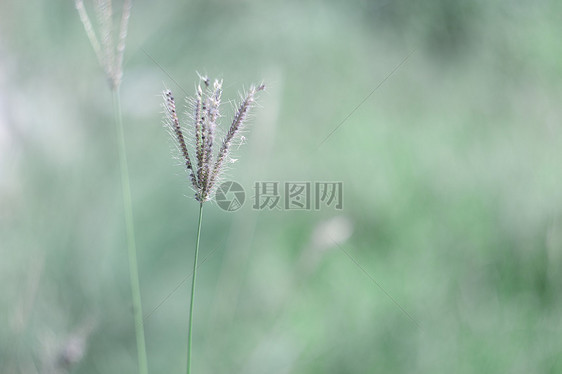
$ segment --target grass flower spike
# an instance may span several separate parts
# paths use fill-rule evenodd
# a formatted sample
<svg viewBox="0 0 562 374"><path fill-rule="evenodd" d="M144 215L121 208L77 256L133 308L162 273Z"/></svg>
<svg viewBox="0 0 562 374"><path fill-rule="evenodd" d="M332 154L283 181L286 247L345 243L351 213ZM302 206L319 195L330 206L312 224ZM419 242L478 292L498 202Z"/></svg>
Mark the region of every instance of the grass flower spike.
<svg viewBox="0 0 562 374"><path fill-rule="evenodd" d="M222 81L216 80L212 86L207 78L201 78L204 86L198 85L195 96L192 100L192 112L193 132L196 170L191 158L183 132L182 127L179 122L174 98L170 90L165 90L163 95L166 119L165 123L173 135L176 141L182 156L194 190L196 200L202 203L210 200L228 160L232 145L243 129L250 110L254 104L256 93L265 89L265 85L252 86L244 96L236 112L229 129L224 138L215 156L213 149L215 141L216 129L220 115L220 108L222 92Z"/></svg>
<svg viewBox="0 0 562 374"><path fill-rule="evenodd" d="M124 0L119 30L116 44L113 34L113 10L111 0L94 0L95 10L99 30L100 40L98 37L91 22L85 7L83 0L75 0L75 5L87 35L101 67L103 68L112 90L114 90L119 87L122 79L123 71L122 67L129 20L131 12L132 0Z"/></svg>
<svg viewBox="0 0 562 374"><path fill-rule="evenodd" d="M195 97L191 100L192 108L192 133L194 153L190 153L178 118L175 100L170 89L163 92L165 115L165 123L177 142L181 155L185 161L185 165L195 193L195 198L199 203L199 214L192 277L188 331L187 358L187 374L191 373L191 355L194 300L202 216L203 203L210 200L216 188L216 184L224 170L232 146L235 140L240 134L248 117L248 113L255 102L256 93L265 89L265 85L252 86L242 99L229 128L216 154L213 151L217 126L220 119L220 108L222 93L222 81L215 80L212 87L208 78L200 77L201 82L197 86ZM192 161L192 154L195 158L195 165ZM202 81L204 87L200 86Z"/></svg>

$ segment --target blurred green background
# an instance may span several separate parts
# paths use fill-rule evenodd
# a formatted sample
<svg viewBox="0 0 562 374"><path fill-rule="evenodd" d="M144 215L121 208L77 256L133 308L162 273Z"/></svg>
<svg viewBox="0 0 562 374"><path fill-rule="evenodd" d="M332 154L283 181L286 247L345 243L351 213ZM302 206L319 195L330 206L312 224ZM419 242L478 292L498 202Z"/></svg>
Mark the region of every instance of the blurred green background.
<svg viewBox="0 0 562 374"><path fill-rule="evenodd" d="M138 1L134 2L126 49L122 101L131 178L150 373L184 372L189 289L198 208L179 160L174 160L173 143L162 126L161 89L169 86L178 98L193 92L198 72L225 79L224 99L237 99L239 91L263 80L267 85L229 178L244 185L249 197L241 211L226 213L213 202L205 206L200 259L208 258L199 269L194 330L193 373L562 373L562 43L561 1L464 1L460 0L396 1ZM71 1L1 1L0 6L0 373L133 373L137 371L116 141L109 89ZM254 181L343 181L345 209L324 208L318 211L253 210L251 198ZM76 364L66 368L62 358L82 356ZM224 105L225 124L233 112L228 103Z"/></svg>

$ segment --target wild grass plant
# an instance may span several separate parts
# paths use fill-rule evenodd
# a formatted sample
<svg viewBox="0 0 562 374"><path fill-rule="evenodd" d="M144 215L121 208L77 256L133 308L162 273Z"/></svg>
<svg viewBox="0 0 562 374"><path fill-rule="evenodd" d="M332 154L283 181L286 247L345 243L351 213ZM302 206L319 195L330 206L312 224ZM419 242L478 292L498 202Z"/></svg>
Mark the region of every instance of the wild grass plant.
<svg viewBox="0 0 562 374"><path fill-rule="evenodd" d="M165 125L171 133L175 139L190 179L192 187L195 192L195 200L199 202L199 209L193 266L187 338L187 374L191 373L191 364L193 317L198 258L203 208L204 203L211 200L227 164L235 161L230 156L232 145L238 140L247 120L250 109L254 106L256 93L265 89L265 85L251 86L247 93L243 95L242 100L236 111L230 126L216 154L214 148L216 129L221 118L220 111L222 92L222 81L215 80L212 86L208 77L201 77L194 98L190 100L191 106L192 134L191 138L194 142L191 147L194 151L196 166L192 161L184 133L177 114L175 100L170 90L165 90L163 94L165 114Z"/></svg>
<svg viewBox="0 0 562 374"><path fill-rule="evenodd" d="M125 222L129 264L130 282L131 287L139 373L147 374L148 370L141 298L133 215L126 147L121 105L120 89L123 73L123 61L130 15L131 14L132 0L124 0L117 37L115 37L112 0L95 0L94 5L96 16L98 33L94 28L84 4L83 0L75 0L75 5L91 45L106 76L113 98L113 108L118 148Z"/></svg>

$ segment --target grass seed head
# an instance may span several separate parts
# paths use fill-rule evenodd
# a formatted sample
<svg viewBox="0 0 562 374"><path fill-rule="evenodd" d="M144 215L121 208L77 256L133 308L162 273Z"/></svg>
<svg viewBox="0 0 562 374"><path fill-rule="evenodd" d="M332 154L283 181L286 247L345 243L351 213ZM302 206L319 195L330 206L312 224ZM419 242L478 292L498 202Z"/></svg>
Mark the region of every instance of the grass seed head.
<svg viewBox="0 0 562 374"><path fill-rule="evenodd" d="M238 138L247 120L249 111L254 105L257 92L264 90L265 85L252 86L244 96L235 113L234 117L217 153L214 156L215 133L221 117L220 112L220 107L222 95L222 80L215 80L212 86L208 77L200 77L200 82L196 89L195 97L191 100L193 107L193 136L197 170L195 170L190 158L188 148L177 115L174 99L170 90L164 90L164 105L166 117L166 124L171 131L178 145L183 157L195 191L195 199L202 203L210 200L217 183L225 168L225 163L230 160L230 153L234 140ZM203 82L204 88L200 87Z"/></svg>
<svg viewBox="0 0 562 374"><path fill-rule="evenodd" d="M113 22L113 9L111 0L95 0L94 5L97 21L98 33L94 28L86 10L83 0L75 0L75 5L84 28L100 65L103 69L105 73L112 90L116 90L120 86L123 73L123 59L127 36L128 24L131 12L132 0L124 0L123 5L119 29L117 36L117 43L115 40Z"/></svg>

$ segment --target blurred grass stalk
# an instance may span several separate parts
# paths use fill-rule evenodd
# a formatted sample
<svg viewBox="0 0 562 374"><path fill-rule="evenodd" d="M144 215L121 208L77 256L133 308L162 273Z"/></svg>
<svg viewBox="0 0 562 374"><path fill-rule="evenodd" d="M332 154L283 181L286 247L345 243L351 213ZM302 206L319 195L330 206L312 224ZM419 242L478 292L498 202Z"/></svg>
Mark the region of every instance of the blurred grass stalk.
<svg viewBox="0 0 562 374"><path fill-rule="evenodd" d="M126 153L124 131L121 111L120 94L118 87L112 90L116 129L117 132L121 175L122 192L123 198L127 240L129 264L130 281L131 285L133 308L136 338L137 342L139 374L147 374L147 358L144 331L142 307L138 266L133 217L130 187L130 183Z"/></svg>
<svg viewBox="0 0 562 374"><path fill-rule="evenodd" d="M120 88L122 77L123 58L132 3L131 0L124 0L117 45L115 46L113 38L113 17L111 0L95 0L95 8L101 36L101 45L99 42L82 0L75 0L75 4L89 40L106 75L113 97L113 109L115 118L116 132L120 165L121 180L127 241L134 319L138 356L139 374L147 374L148 370L140 287L133 217L129 175L121 107Z"/></svg>

